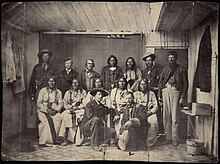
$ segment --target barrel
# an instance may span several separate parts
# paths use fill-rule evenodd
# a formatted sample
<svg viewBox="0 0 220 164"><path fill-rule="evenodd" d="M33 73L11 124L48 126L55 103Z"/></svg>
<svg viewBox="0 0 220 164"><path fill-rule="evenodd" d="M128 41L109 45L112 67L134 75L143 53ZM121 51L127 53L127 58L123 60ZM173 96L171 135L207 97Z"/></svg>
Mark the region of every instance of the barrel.
<svg viewBox="0 0 220 164"><path fill-rule="evenodd" d="M191 155L202 155L204 150L204 141L202 141L198 139L187 139L187 153Z"/></svg>

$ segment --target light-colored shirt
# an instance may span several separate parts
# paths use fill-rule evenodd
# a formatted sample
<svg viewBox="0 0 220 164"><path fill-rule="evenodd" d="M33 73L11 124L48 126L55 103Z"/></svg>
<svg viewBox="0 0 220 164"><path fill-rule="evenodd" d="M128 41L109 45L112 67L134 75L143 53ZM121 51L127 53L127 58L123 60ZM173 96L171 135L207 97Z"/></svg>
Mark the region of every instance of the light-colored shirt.
<svg viewBox="0 0 220 164"><path fill-rule="evenodd" d="M128 89L130 89L134 91L137 91L138 90L138 86L139 82L142 78L142 73L140 69L141 68L136 68L135 70L125 69L124 72L124 77L125 77L127 81L132 80L134 80L134 83L131 87L129 83L128 85Z"/></svg>
<svg viewBox="0 0 220 164"><path fill-rule="evenodd" d="M71 90L66 91L66 92L63 99L64 104L64 108L68 110L72 107L73 103L78 102L80 102L80 104L79 108L83 108L84 106L82 102L84 98L85 99L87 95L87 92L83 89L79 90L81 89L77 90L79 91Z"/></svg>
<svg viewBox="0 0 220 164"><path fill-rule="evenodd" d="M124 73L124 78L125 76L127 80L131 80L132 78L132 80L141 79L142 78L142 74L140 68L137 68L134 70L127 69L127 71L125 68Z"/></svg>
<svg viewBox="0 0 220 164"><path fill-rule="evenodd" d="M60 90L58 89L52 90L47 87L45 87L41 89L38 96L37 103L37 107L39 111L47 113L46 109L48 108L47 106L48 102L52 103L52 108L55 110L60 111L63 105L62 96L62 94Z"/></svg>
<svg viewBox="0 0 220 164"><path fill-rule="evenodd" d="M107 103L109 107L115 108L115 106L117 110L120 111L124 108L126 104L126 100L125 96L128 91L127 89L123 90L122 90L118 88L113 88L111 92Z"/></svg>
<svg viewBox="0 0 220 164"><path fill-rule="evenodd" d="M144 106L147 106L149 111L153 112L151 113L153 114L157 112L158 108L158 103L155 95L154 92L150 91L149 93L149 98L148 96L147 92L145 95L144 93L140 91L136 91L134 94L134 100L137 104L141 105L140 104ZM148 101L148 97L149 99Z"/></svg>

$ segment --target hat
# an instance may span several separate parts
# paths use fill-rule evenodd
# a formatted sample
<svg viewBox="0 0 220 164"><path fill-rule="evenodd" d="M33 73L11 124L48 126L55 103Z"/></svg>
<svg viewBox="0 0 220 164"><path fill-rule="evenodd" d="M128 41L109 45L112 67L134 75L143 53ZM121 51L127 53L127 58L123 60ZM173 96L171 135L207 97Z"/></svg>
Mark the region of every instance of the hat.
<svg viewBox="0 0 220 164"><path fill-rule="evenodd" d="M38 53L38 56L39 58L43 56L42 55L47 53L47 55L48 53L50 58L52 56L52 52L47 49L44 49L42 50Z"/></svg>
<svg viewBox="0 0 220 164"><path fill-rule="evenodd" d="M90 92L91 95L94 96L95 96L97 92L101 92L103 96L104 97L108 96L108 92L100 88L94 88L96 89L92 89Z"/></svg>
<svg viewBox="0 0 220 164"><path fill-rule="evenodd" d="M175 51L171 51L167 53L167 56L172 55L174 55L177 59L177 52Z"/></svg>
<svg viewBox="0 0 220 164"><path fill-rule="evenodd" d="M70 61L71 60L72 61L71 57L67 57L63 60L66 62L66 61Z"/></svg>
<svg viewBox="0 0 220 164"><path fill-rule="evenodd" d="M122 134L122 135L119 136L118 145L117 143L118 148L122 150L126 150L128 143L129 138L128 131L124 131Z"/></svg>
<svg viewBox="0 0 220 164"><path fill-rule="evenodd" d="M145 61L147 57L152 57L153 62L154 61L156 57L157 56L153 53L147 53L149 54L145 54L147 55L143 57L142 60Z"/></svg>

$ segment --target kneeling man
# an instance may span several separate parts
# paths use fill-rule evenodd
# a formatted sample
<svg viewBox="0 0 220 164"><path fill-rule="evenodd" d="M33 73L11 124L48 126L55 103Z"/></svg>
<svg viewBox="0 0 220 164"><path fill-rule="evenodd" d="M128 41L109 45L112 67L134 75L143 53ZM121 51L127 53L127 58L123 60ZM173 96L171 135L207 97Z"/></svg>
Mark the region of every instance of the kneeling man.
<svg viewBox="0 0 220 164"><path fill-rule="evenodd" d="M145 145L147 143L145 143L147 135L148 127L147 119L147 115L146 111L147 111L144 106L136 104L134 101L134 97L133 93L129 91L126 95L126 99L127 105L125 106L122 118L119 138L118 142L118 146L121 150L125 150L129 147L135 150L136 149L141 146Z"/></svg>
<svg viewBox="0 0 220 164"><path fill-rule="evenodd" d="M105 143L108 141L106 140L110 141L111 139L115 139L116 132L113 128L109 128L105 126L104 125L104 120L106 116L110 113L114 113L115 111L114 109L104 106L101 102L103 97L107 96L108 94L109 93L102 89L94 89L90 91L90 95L94 96L94 100L91 101L86 105L85 112L82 119L81 128L81 133L82 133L84 137L90 137L90 144L93 150L98 151L102 151L102 149L99 145L104 142Z"/></svg>

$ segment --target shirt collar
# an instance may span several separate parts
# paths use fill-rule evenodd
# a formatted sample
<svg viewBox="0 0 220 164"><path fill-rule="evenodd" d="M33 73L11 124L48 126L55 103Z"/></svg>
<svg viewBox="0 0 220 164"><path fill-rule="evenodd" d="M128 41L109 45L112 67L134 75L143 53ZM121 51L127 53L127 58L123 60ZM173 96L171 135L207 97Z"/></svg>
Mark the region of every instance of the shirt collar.
<svg viewBox="0 0 220 164"><path fill-rule="evenodd" d="M96 100L97 99L94 99L98 105L102 104Z"/></svg>
<svg viewBox="0 0 220 164"><path fill-rule="evenodd" d="M66 68L65 70L68 72L72 71L71 70L71 68L69 69Z"/></svg>

